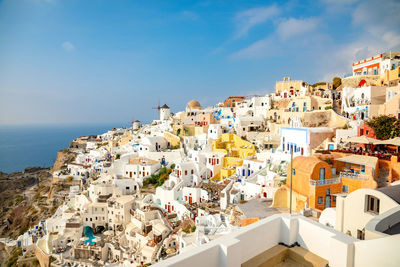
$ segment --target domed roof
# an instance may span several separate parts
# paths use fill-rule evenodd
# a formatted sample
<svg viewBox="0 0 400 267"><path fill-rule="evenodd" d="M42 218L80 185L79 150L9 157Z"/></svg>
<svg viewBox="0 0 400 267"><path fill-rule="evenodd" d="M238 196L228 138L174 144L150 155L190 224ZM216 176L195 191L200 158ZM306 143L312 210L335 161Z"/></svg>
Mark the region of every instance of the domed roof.
<svg viewBox="0 0 400 267"><path fill-rule="evenodd" d="M192 101L189 101L186 108L189 109L199 109L201 110L202 108L199 102L195 100L190 100Z"/></svg>

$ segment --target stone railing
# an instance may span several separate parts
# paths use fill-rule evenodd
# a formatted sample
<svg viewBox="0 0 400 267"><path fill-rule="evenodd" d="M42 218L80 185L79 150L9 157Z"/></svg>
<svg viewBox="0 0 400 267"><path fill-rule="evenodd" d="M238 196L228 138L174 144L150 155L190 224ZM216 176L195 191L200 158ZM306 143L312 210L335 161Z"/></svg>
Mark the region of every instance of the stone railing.
<svg viewBox="0 0 400 267"><path fill-rule="evenodd" d="M368 180L369 178L369 176L364 174L355 173L351 172L340 172L340 173L339 177L342 178L348 178L362 180Z"/></svg>
<svg viewBox="0 0 400 267"><path fill-rule="evenodd" d="M325 185L336 184L341 182L341 178L331 178L333 179L316 180L310 180L310 185L313 186L318 186Z"/></svg>

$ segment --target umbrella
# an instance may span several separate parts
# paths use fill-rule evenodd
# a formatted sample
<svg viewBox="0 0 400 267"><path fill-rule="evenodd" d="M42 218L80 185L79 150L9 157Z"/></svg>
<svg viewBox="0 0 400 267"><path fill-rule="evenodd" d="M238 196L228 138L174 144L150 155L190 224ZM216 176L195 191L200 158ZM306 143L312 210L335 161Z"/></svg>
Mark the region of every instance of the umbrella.
<svg viewBox="0 0 400 267"><path fill-rule="evenodd" d="M345 142L357 143L362 144L372 144L376 143L377 139L371 138L364 136L358 136L356 137L352 137L345 140Z"/></svg>
<svg viewBox="0 0 400 267"><path fill-rule="evenodd" d="M389 145L400 146L400 137L396 137L391 139L379 141L374 143L376 145Z"/></svg>
<svg viewBox="0 0 400 267"><path fill-rule="evenodd" d="M102 233L105 235L112 235L113 233L114 232L108 230Z"/></svg>

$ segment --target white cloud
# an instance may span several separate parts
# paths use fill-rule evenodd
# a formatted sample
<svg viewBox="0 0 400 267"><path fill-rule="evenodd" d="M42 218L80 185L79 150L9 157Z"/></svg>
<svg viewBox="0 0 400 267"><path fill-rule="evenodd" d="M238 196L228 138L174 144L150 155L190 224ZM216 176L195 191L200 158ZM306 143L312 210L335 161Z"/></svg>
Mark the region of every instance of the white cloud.
<svg viewBox="0 0 400 267"><path fill-rule="evenodd" d="M355 3L359 0L322 0L323 3L335 5L350 5Z"/></svg>
<svg viewBox="0 0 400 267"><path fill-rule="evenodd" d="M230 58L235 59L239 59L244 58L249 59L255 59L268 57L277 54L278 47L274 41L272 37L267 37L267 38L257 41L247 47L236 52L231 55L230 54Z"/></svg>
<svg viewBox="0 0 400 267"><path fill-rule="evenodd" d="M307 33L316 29L318 23L318 19L314 18L307 18L303 19L289 18L290 19L286 19L279 23L277 28L277 32L281 38L285 40L291 38L291 37L301 35Z"/></svg>
<svg viewBox="0 0 400 267"><path fill-rule="evenodd" d="M194 12L185 10L186 11L182 11L181 14L183 17L191 20L195 21L199 19L199 16L195 13Z"/></svg>
<svg viewBox="0 0 400 267"><path fill-rule="evenodd" d="M69 51L73 51L75 50L75 46L70 42L68 41L66 41L61 44L61 45L64 50Z"/></svg>
<svg viewBox="0 0 400 267"><path fill-rule="evenodd" d="M387 0L383 3L378 0L368 0L360 3L355 9L352 15L352 19L353 25L360 27L370 34L374 38L382 39L386 44L386 49L392 49L398 47L400 44L400 7L400 2L396 0Z"/></svg>
<svg viewBox="0 0 400 267"><path fill-rule="evenodd" d="M275 5L271 5L273 6L254 8L250 9L240 12L235 16L235 20L237 25L237 31L235 35L235 39L245 36L251 28L275 17L280 13L280 9Z"/></svg>

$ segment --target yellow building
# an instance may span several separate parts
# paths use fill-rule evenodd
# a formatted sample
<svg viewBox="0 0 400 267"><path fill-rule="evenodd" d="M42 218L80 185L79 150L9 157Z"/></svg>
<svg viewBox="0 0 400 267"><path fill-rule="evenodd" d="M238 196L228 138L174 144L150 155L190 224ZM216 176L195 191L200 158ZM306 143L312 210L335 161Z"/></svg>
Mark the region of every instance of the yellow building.
<svg viewBox="0 0 400 267"><path fill-rule="evenodd" d="M277 81L275 87L275 92L276 94L280 94L284 92L288 92L289 95L293 95L300 92L303 86L304 87L308 87L307 83L301 80L291 80L291 78L289 77L284 77L282 81Z"/></svg>
<svg viewBox="0 0 400 267"><path fill-rule="evenodd" d="M132 135L131 132L127 131L122 135L118 136L116 136L111 140L109 140L107 145L106 148L109 152L110 150L111 152L112 148L122 146L129 143L132 139Z"/></svg>
<svg viewBox="0 0 400 267"><path fill-rule="evenodd" d="M249 142L242 139L238 136L233 134L222 134L220 138L212 142L212 151L215 152L227 153L223 160L223 165L220 172L212 178L222 180L227 178L235 173L237 167L239 167L243 164L243 160L250 156L255 155L256 151L254 145Z"/></svg>
<svg viewBox="0 0 400 267"><path fill-rule="evenodd" d="M386 86L393 86L397 85L400 79L400 66L399 66L392 70L386 70L381 76L381 80L380 78L381 85Z"/></svg>
<svg viewBox="0 0 400 267"><path fill-rule="evenodd" d="M173 125L173 134L179 137L190 136L194 136L209 132L208 131L208 126L196 126L191 124L187 125Z"/></svg>

